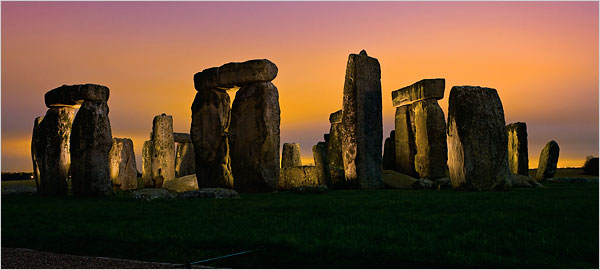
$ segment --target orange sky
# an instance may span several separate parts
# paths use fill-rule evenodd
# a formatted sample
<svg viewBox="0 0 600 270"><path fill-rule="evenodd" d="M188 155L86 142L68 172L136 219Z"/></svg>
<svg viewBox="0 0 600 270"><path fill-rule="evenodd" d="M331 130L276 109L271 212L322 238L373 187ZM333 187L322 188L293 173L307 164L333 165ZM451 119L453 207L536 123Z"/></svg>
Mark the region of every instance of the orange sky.
<svg viewBox="0 0 600 270"><path fill-rule="evenodd" d="M280 69L274 84L279 88L281 113L281 142L301 142L303 161L312 160L311 147L329 131L328 114L341 108L345 69L348 55L364 49L381 63L382 77L384 132L386 138L393 127L394 109L391 104L391 91L425 78L445 78L447 88L440 105L447 112L447 97L452 85L476 85L496 88L502 100L507 123L522 121L528 124L530 167L537 167L539 153L546 142L554 138L561 147L559 166L581 166L587 155L598 155L598 2L1 2L1 96L2 128L1 171L31 171L30 138L34 118L45 114L43 93L63 84L95 83L108 86L111 91L109 106L113 137L132 137L139 167L141 169L141 145L149 136L153 116L164 112L173 115L175 132L189 132L192 102L194 97L193 76L198 71L229 62L261 58L271 59Z"/></svg>

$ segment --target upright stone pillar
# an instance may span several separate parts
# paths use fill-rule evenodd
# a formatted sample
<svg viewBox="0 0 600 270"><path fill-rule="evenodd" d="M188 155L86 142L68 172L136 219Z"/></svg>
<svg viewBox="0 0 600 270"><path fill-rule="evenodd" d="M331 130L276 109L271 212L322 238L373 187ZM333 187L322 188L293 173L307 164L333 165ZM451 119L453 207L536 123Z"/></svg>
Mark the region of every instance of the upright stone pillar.
<svg viewBox="0 0 600 270"><path fill-rule="evenodd" d="M395 170L396 161L395 136L395 132L393 129L390 133L390 137L386 138L385 142L384 143L383 164L383 169L386 170Z"/></svg>
<svg viewBox="0 0 600 270"><path fill-rule="evenodd" d="M42 121L44 117L40 116L41 117L36 117L34 121L34 126L32 134L31 148L31 152L33 168L33 176L36 186L36 190L39 190L40 178L40 172L39 170L40 166L38 158L36 152L36 146L40 145L41 141L44 139L40 137L40 124Z"/></svg>
<svg viewBox="0 0 600 270"><path fill-rule="evenodd" d="M395 118L395 136L396 158L395 160L396 164L396 170L401 173L414 177L418 177L415 167L415 157L416 153L415 136L415 131L414 124L411 122L414 118L414 113L412 118L411 115L412 109L410 105L396 107Z"/></svg>
<svg viewBox="0 0 600 270"><path fill-rule="evenodd" d="M511 173L529 176L528 144L527 137L527 128L526 123L522 122L516 122L518 123L513 123L506 126L506 130L508 139L508 156L509 168Z"/></svg>
<svg viewBox="0 0 600 270"><path fill-rule="evenodd" d="M142 150L142 178L144 183L144 187L148 188L153 187L154 187L154 184L152 178L152 159L153 141L149 140L144 142Z"/></svg>
<svg viewBox="0 0 600 270"><path fill-rule="evenodd" d="M312 150L316 169L319 181L319 184L330 185L332 184L329 178L329 172L327 156L327 142L319 142L313 146Z"/></svg>
<svg viewBox="0 0 600 270"><path fill-rule="evenodd" d="M284 143L283 146L282 153L281 168L288 168L296 166L302 166L300 151L300 144L298 143Z"/></svg>
<svg viewBox="0 0 600 270"><path fill-rule="evenodd" d="M559 156L560 149L556 141L552 140L547 143L543 149L540 155L538 168L536 174L536 179L539 181L551 178L553 178L556 172L557 164Z"/></svg>
<svg viewBox="0 0 600 270"><path fill-rule="evenodd" d="M362 50L359 54L350 54L348 59L344 89L342 123L343 127L342 148L346 184L350 187L373 188L383 188L382 171L382 142L383 138L382 123L382 104L380 74L380 66L378 60L367 55L366 51Z"/></svg>
<svg viewBox="0 0 600 270"><path fill-rule="evenodd" d="M469 86L454 86L450 92L449 101L447 138L448 146L448 163L452 187L457 188L480 191L507 187L509 183L508 152L507 147L508 140L506 135L504 113L501 101L495 89Z"/></svg>
<svg viewBox="0 0 600 270"><path fill-rule="evenodd" d="M345 182L344 164L342 154L342 109L331 114L330 115L329 120L331 124L329 136L329 140L327 146L327 156L329 171L329 176L330 182L328 185L329 188L334 188L342 186Z"/></svg>
<svg viewBox="0 0 600 270"><path fill-rule="evenodd" d="M152 137L153 145L151 159L151 174L154 187L160 188L164 182L166 182L175 178L175 149L173 131L173 121L172 116L164 114L154 116L153 123Z"/></svg>
<svg viewBox="0 0 600 270"><path fill-rule="evenodd" d="M110 174L110 178L112 182L113 190L117 189L122 190L132 190L137 189L137 171L135 157L132 140L127 138L114 138L112 147L109 153Z"/></svg>
<svg viewBox="0 0 600 270"><path fill-rule="evenodd" d="M192 143L182 142L177 142L177 147L175 165L175 169L176 177L180 177L188 175L194 174L196 173L195 168L195 155L194 148Z"/></svg>

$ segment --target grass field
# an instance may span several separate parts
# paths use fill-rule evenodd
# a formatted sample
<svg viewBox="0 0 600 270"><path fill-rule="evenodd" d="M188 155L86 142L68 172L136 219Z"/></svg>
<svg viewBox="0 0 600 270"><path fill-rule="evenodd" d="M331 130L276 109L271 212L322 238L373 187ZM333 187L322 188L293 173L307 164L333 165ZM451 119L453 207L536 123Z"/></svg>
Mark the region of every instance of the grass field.
<svg viewBox="0 0 600 270"><path fill-rule="evenodd" d="M241 199L221 200L179 200L137 201L122 195L105 198L46 198L34 196L2 196L2 247L18 247L80 255L88 255L178 263L186 263L248 250L258 251L203 264L220 267L247 268L468 268L598 268L598 183L588 184L546 184L545 188L531 189L516 189L506 192L479 192L387 190L351 190L331 191L327 194L296 194L285 192L262 194L242 194Z"/></svg>

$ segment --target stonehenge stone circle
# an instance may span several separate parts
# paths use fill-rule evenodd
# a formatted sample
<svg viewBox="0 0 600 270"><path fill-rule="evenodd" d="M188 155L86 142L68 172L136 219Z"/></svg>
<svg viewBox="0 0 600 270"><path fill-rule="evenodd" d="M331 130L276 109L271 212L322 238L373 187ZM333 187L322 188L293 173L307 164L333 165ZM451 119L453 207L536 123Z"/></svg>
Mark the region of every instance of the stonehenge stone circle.
<svg viewBox="0 0 600 270"><path fill-rule="evenodd" d="M345 182L344 164L342 154L342 109L331 114L329 119L331 124L330 131L328 138L327 149L327 157L329 172L329 178L330 182L326 185L331 188L338 187L342 186Z"/></svg>
<svg viewBox="0 0 600 270"><path fill-rule="evenodd" d="M327 156L327 152L328 146L327 142L319 142L312 147L314 161L318 176L319 180L319 183L327 185L331 185L329 177L329 170Z"/></svg>
<svg viewBox="0 0 600 270"><path fill-rule="evenodd" d="M508 158L509 166L511 173L529 176L528 144L527 135L527 128L526 123L522 122L515 122L517 123L512 123L506 126L506 130L508 138Z"/></svg>
<svg viewBox="0 0 600 270"><path fill-rule="evenodd" d="M155 188L160 188L164 182L168 181L175 178L175 149L173 131L173 120L172 116L164 114L155 116L153 120L152 139L151 170L152 181Z"/></svg>
<svg viewBox="0 0 600 270"><path fill-rule="evenodd" d="M383 138L382 121L382 94L380 77L381 77L380 65L377 59L368 56L363 49L359 54L350 54L348 60L343 94L342 137L342 155L344 163L345 179L346 183L349 187L372 188L383 188L382 171L382 142Z"/></svg>
<svg viewBox="0 0 600 270"><path fill-rule="evenodd" d="M196 90L200 91L204 89L210 89L217 88L228 89L236 87L240 87L257 82L270 82L277 76L278 70L277 65L266 59L259 59L255 60L250 60L242 63L234 62L225 64L219 67L215 67L204 70L194 75L194 82Z"/></svg>
<svg viewBox="0 0 600 270"><path fill-rule="evenodd" d="M255 82L244 86L239 89L233 102L231 113L230 141L231 166L234 179L234 186L237 191L272 191L278 188L279 173L280 123L280 114L278 90L271 82Z"/></svg>
<svg viewBox="0 0 600 270"><path fill-rule="evenodd" d="M176 177L181 177L197 173L195 172L195 154L193 144L190 142L184 143L186 142L177 142L176 140L177 146L175 164L175 171Z"/></svg>
<svg viewBox="0 0 600 270"><path fill-rule="evenodd" d="M40 180L39 162L37 158L36 152L36 146L40 145L41 141L44 139L40 137L40 124L42 121L44 117L40 116L41 117L36 117L34 121L34 126L32 134L31 148L31 152L33 168L33 176L36 186L36 190L40 189L39 188Z"/></svg>
<svg viewBox="0 0 600 270"><path fill-rule="evenodd" d="M132 140L127 138L113 138L113 142L112 147L109 153L109 158L110 178L112 182L113 189L128 190L137 189L137 173L135 157Z"/></svg>
<svg viewBox="0 0 600 270"><path fill-rule="evenodd" d="M545 146L541 152L539 160L538 168L536 174L536 180L540 181L546 179L553 178L556 172L557 164L559 158L559 154L560 150L559 145L554 140L550 140Z"/></svg>
<svg viewBox="0 0 600 270"><path fill-rule="evenodd" d="M295 167L281 168L281 177L278 186L279 189L290 189L298 187L307 186L316 186L321 184L319 180L318 171L316 166L293 166Z"/></svg>
<svg viewBox="0 0 600 270"><path fill-rule="evenodd" d="M447 139L448 145L448 165L453 188L481 191L499 188L505 188L509 185L508 152L507 147L508 141L505 129L505 121L502 103L495 89L473 86L455 86L450 90L449 101Z"/></svg>
<svg viewBox="0 0 600 270"><path fill-rule="evenodd" d="M298 143L285 143L283 144L282 153L281 168L287 168L297 166L302 166L300 151L300 144Z"/></svg>
<svg viewBox="0 0 600 270"><path fill-rule="evenodd" d="M214 88L199 90L197 93L191 108L192 112L191 135L195 157L195 171L199 188L232 188L234 183L232 174L228 131L230 123L230 97L225 91Z"/></svg>
<svg viewBox="0 0 600 270"><path fill-rule="evenodd" d="M142 178L144 183L144 187L149 188L154 187L154 185L152 179L152 157L153 141L149 140L144 142L142 150Z"/></svg>
<svg viewBox="0 0 600 270"><path fill-rule="evenodd" d="M383 162L383 169L386 170L393 170L395 169L396 161L395 136L395 132L393 129L390 133L390 137L386 138L384 143Z"/></svg>

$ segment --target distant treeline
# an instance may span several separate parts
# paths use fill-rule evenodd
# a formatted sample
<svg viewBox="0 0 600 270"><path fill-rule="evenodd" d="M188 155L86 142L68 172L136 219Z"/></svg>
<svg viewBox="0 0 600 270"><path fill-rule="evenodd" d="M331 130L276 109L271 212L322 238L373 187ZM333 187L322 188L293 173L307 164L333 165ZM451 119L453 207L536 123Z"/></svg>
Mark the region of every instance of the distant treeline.
<svg viewBox="0 0 600 270"><path fill-rule="evenodd" d="M1 179L2 181L11 180L27 180L32 179L32 172L2 172L1 175Z"/></svg>

